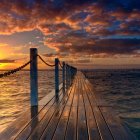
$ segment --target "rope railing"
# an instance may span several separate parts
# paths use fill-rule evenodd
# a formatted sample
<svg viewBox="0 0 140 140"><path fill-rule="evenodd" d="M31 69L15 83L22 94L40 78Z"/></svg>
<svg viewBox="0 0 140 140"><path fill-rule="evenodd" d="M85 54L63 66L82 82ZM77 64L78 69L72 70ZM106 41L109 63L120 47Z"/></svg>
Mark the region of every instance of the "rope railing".
<svg viewBox="0 0 140 140"><path fill-rule="evenodd" d="M50 64L45 61L39 54L38 56L42 62L48 66L53 67L56 65L54 64Z"/></svg>
<svg viewBox="0 0 140 140"><path fill-rule="evenodd" d="M30 53L31 58L34 58L32 63L31 64L30 77L31 75L31 105L33 106L38 105L38 76L37 71L38 73L37 64L37 58L39 57L40 60L48 66L53 67L55 67L55 78L54 76L55 82L55 97L58 98L59 96L59 83L60 85L59 76L59 70L60 72L59 65L62 69L62 74L63 90L65 94L65 90L68 90L72 83L75 75L77 71L77 69L76 68L65 63L66 62L61 63L58 58L55 58L55 62L52 66L52 64L48 64L37 52L37 49L35 48L31 48Z"/></svg>
<svg viewBox="0 0 140 140"><path fill-rule="evenodd" d="M26 67L27 65L31 63L31 61L28 61L28 62L21 66L17 68L6 72L2 74L0 74L0 78L6 77L19 71Z"/></svg>
<svg viewBox="0 0 140 140"><path fill-rule="evenodd" d="M59 60L59 64L62 69L63 69L63 66Z"/></svg>
<svg viewBox="0 0 140 140"><path fill-rule="evenodd" d="M45 61L38 53L37 48L31 48L30 51L30 61L29 61L23 65L15 69L9 71L2 74L0 74L0 78L5 77L12 74L17 72L21 70L27 66L29 63L30 65L30 98L31 106L38 106L38 63L37 59L39 58L42 62L48 66L53 67L55 67L55 78L54 76L55 82L55 97L58 98L59 96L59 65L62 69L62 74L63 90L65 94L65 90L68 90L72 83L75 75L77 71L78 70L74 67L69 65L64 62L61 63L58 58L55 58L55 62L54 64L50 64Z"/></svg>

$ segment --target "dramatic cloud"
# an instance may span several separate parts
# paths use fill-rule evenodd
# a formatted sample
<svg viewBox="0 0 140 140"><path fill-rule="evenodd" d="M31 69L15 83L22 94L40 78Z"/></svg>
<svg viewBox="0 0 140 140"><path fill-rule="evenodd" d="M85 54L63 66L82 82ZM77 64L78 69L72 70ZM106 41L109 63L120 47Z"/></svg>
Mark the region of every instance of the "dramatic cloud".
<svg viewBox="0 0 140 140"><path fill-rule="evenodd" d="M61 57L64 57L68 55L68 53L73 53L78 54L78 53L98 55L102 57L110 56L118 54L119 55L132 55L139 56L140 46L140 1L136 0L99 0L101 1L93 0L31 0L0 0L0 34L12 34L17 32L30 31L37 29L42 32L45 37L44 42L45 45L55 50L55 53L50 54L52 57L57 54ZM112 38L117 35L117 38Z"/></svg>
<svg viewBox="0 0 140 140"><path fill-rule="evenodd" d="M0 63L15 63L15 60L10 60L2 59L4 60L0 60Z"/></svg>
<svg viewBox="0 0 140 140"><path fill-rule="evenodd" d="M140 39L93 39L93 40L89 38L83 38L81 42L78 42L81 40L78 38L74 37L71 42L73 43L68 45L66 43L65 44L63 39L63 41L59 40L58 43L55 43L56 47L55 45L54 48L60 48L56 51L61 52L75 53L94 54L100 54L102 53L111 54L109 55L114 54L112 55L119 54L139 54L140 48ZM50 45L51 46L53 46L51 42ZM51 41L53 42L52 39ZM67 43L67 40L66 41Z"/></svg>

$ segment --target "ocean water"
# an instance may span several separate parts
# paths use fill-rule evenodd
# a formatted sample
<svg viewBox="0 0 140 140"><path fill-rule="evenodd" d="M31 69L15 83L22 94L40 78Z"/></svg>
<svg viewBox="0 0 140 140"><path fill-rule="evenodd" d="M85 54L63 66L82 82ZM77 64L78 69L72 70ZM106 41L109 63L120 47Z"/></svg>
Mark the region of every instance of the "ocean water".
<svg viewBox="0 0 140 140"><path fill-rule="evenodd" d="M30 107L30 75L29 71L21 71L12 75L2 78L0 78L0 132L1 132L9 126L16 118L20 116L20 114L28 108ZM54 89L54 71L50 71L39 71L38 74L38 81L39 95L38 93L39 99L40 99L45 96ZM60 82L62 82L62 73L60 70ZM5 71L0 71L0 73L3 73Z"/></svg>
<svg viewBox="0 0 140 140"><path fill-rule="evenodd" d="M94 70L86 72L86 73L91 83L92 83L95 94L99 95L104 100L105 100L108 105L112 105L114 109L122 120L131 130L138 140L140 140L140 70Z"/></svg>
<svg viewBox="0 0 140 140"><path fill-rule="evenodd" d="M94 70L86 72L86 74L89 78L90 81L93 85L94 92L99 95L106 101L108 105L112 105L119 116L127 125L138 139L139 140L140 140L140 70ZM17 118L25 109L29 107L30 103L30 80L29 71L20 71L20 72L4 78L0 78L0 132L7 128L9 124ZM54 71L39 71L38 78L39 76L39 98L41 99L42 97L47 95L54 87ZM60 81L62 81L62 77L60 72ZM1 70L0 73L4 73Z"/></svg>

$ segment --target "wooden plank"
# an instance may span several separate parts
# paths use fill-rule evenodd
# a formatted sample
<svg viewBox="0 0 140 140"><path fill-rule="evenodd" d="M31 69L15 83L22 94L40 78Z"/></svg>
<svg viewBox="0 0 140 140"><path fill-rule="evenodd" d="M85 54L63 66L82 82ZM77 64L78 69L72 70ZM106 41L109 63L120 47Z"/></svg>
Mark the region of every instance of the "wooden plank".
<svg viewBox="0 0 140 140"><path fill-rule="evenodd" d="M53 90L39 101L39 105L43 106L41 105L46 105L46 103L48 100L49 99L53 98L55 95L55 89L53 89ZM59 86L59 90L60 89L59 93L63 91L62 87L63 89L63 85L62 82Z"/></svg>
<svg viewBox="0 0 140 140"><path fill-rule="evenodd" d="M43 133L40 139L43 140L49 139L48 140L52 139L53 136L55 131L60 119L66 104L68 100L72 100L72 96L73 97L71 93L71 90L70 93L68 97L63 104L63 101L62 104L61 103L58 107L57 105L57 110L51 119L51 120L46 128ZM73 85L72 88L73 90Z"/></svg>
<svg viewBox="0 0 140 140"><path fill-rule="evenodd" d="M94 97L96 102L96 105L101 106L101 105L106 106L107 106L107 102L106 104L105 100L103 100L102 96L101 96L98 94L93 94ZM93 85L88 81L90 80L85 79L86 84L87 84L91 91L95 91L94 90L93 87L94 89L94 85Z"/></svg>
<svg viewBox="0 0 140 140"><path fill-rule="evenodd" d="M57 108L57 110L53 115L47 126L47 129L46 127L44 131L41 136L41 137L38 138L42 140L48 139L48 140L52 139L55 129L58 123L60 117L65 106L66 105L60 105L59 107L59 105L55 108Z"/></svg>
<svg viewBox="0 0 140 140"><path fill-rule="evenodd" d="M27 109L29 110L25 110L27 111L24 113L16 120L5 130L0 134L0 138L6 140L12 140L26 127L31 120L31 111L32 113L31 109ZM44 106L39 106L38 111L39 113L40 111Z"/></svg>
<svg viewBox="0 0 140 140"><path fill-rule="evenodd" d="M76 138L76 130L77 116L77 107L73 107L72 105L71 110L68 123L65 136L65 140L75 140Z"/></svg>
<svg viewBox="0 0 140 140"><path fill-rule="evenodd" d="M92 110L94 114L97 125L100 135L101 139L106 140L113 140L113 137L104 119L99 109L95 104L96 103L92 103L95 102L95 97L93 97L93 93L92 92L89 88L87 84L85 84L87 92L88 93L86 93L92 107Z"/></svg>
<svg viewBox="0 0 140 140"><path fill-rule="evenodd" d="M29 124L20 132L18 136L17 135L15 139L18 140L26 140L38 124L45 116L48 112L50 112L52 106L55 105L56 101L56 100L54 97L52 101L51 99L51 103L50 101L49 104L46 105L35 118L33 118ZM62 91L60 94L59 101L61 101L63 97Z"/></svg>
<svg viewBox="0 0 140 140"><path fill-rule="evenodd" d="M110 130L111 131L113 136L115 140L135 140L136 138L132 135L130 131L125 129L122 125L122 123L118 117L117 118L114 112L113 114L114 110L113 112L112 108L106 107L100 107L100 109L106 121L108 126L109 126Z"/></svg>
<svg viewBox="0 0 140 140"><path fill-rule="evenodd" d="M59 100L55 100L54 95L49 94L49 98L45 97L45 98L41 100L39 110L35 109L31 111L35 113L31 119L30 114L31 116L30 110L24 114L19 121L19 119L11 125L15 124L15 126L11 126L6 132L1 135L0 133L0 139L3 140L14 140L12 139L21 140L29 139L32 140L36 140L40 139L42 140L47 139L60 140L58 139L75 140L77 139L82 140L89 140L87 139L96 140L135 140L135 138L122 124L118 118L114 117L115 115L110 113L108 107L103 107L104 104L100 104L103 106L98 107L99 103L96 96L93 91L91 84L86 79L83 74L78 72L78 73L73 82L74 84L70 88L66 94L63 94L61 89L61 94Z"/></svg>
<svg viewBox="0 0 140 140"><path fill-rule="evenodd" d="M55 113L56 115L56 112L59 112L59 106L63 105L64 103L67 99L70 93L71 89L70 87L70 90L69 90L67 95L67 92L62 100L58 100L55 104L50 110L43 118L39 124L37 126L29 137L28 139L33 140L36 138L40 139L39 138L43 135L42 134L52 118Z"/></svg>
<svg viewBox="0 0 140 140"><path fill-rule="evenodd" d="M76 129L77 125L77 110L78 104L77 106L78 102L78 96L77 92L78 94L77 89L77 83L76 84L76 86L74 94L73 102L71 106L71 111L70 112L68 121L65 134L65 138L63 139L70 140L75 140L76 138L76 134L77 136L76 132L77 128ZM77 82L79 81L76 80L76 82ZM77 77L75 78L77 79Z"/></svg>
<svg viewBox="0 0 140 140"><path fill-rule="evenodd" d="M92 111L92 109L86 93L85 82L86 81L83 81L82 86L84 93L83 91L83 96L85 109L87 121L88 131L89 139L94 140L100 140L101 139L99 133L95 119L95 117Z"/></svg>
<svg viewBox="0 0 140 140"><path fill-rule="evenodd" d="M76 85L76 83L70 94L69 100L67 102L63 111L59 122L55 131L53 138L53 140L60 140L64 139L65 135L66 128L70 112L72 103L73 103L74 94Z"/></svg>
<svg viewBox="0 0 140 140"><path fill-rule="evenodd" d="M92 86L88 80L86 80L87 86L91 93L93 93L92 95L95 100L96 100L96 104L99 111L98 112L100 111L100 113L102 116L102 117L106 123L107 126L110 131L110 132L112 136L115 140L133 140L137 139L135 137L129 129L124 127L120 121L121 120L117 117L116 116L114 112L114 110L109 111L111 110L109 108L111 107L108 107L104 101L100 100L100 96L95 95L92 91ZM106 107L103 107L104 106Z"/></svg>
<svg viewBox="0 0 140 140"><path fill-rule="evenodd" d="M12 140L26 127L31 120L31 110L30 108L28 109L19 116L14 122L9 125L9 127L0 133L0 139L8 140ZM54 97L55 93L53 89L53 91L45 97L44 96L44 100L43 97L40 102L39 100L39 104L38 113L39 113L45 105L49 103ZM60 88L62 89L62 85L61 83ZM63 90L61 90L59 90L61 91Z"/></svg>
<svg viewBox="0 0 140 140"><path fill-rule="evenodd" d="M78 111L78 118L77 129L78 127L77 135L77 139L80 140L87 140L88 139L88 135L87 122L86 118L84 105L83 100L82 91L83 93L82 88L82 83L81 82L82 78L79 74L79 79L78 92L79 96Z"/></svg>

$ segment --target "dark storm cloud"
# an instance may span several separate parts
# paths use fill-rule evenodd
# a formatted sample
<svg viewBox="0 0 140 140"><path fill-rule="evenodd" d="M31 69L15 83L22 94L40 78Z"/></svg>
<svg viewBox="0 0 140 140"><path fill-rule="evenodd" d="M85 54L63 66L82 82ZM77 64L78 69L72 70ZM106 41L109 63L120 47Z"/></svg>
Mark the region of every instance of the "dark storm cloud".
<svg viewBox="0 0 140 140"><path fill-rule="evenodd" d="M111 54L130 54L135 53L133 54L137 53L138 50L140 50L140 39L102 39L104 40L100 40L96 41L95 45L98 46L94 48L93 51L97 52L97 53L99 52Z"/></svg>
<svg viewBox="0 0 140 140"><path fill-rule="evenodd" d="M115 10L119 8L124 10L125 11L130 12L135 9L139 9L140 11L140 1L138 0L99 0L99 3L105 8L109 10Z"/></svg>
<svg viewBox="0 0 140 140"><path fill-rule="evenodd" d="M72 36L67 35L69 36L68 40L67 39L59 38L56 43L57 48L59 53L62 52L69 52L73 54L81 54L79 53L88 54L102 54L104 53L109 55L124 54L128 55L129 54L139 55L140 47L140 39L133 38L133 39L128 38L122 39L104 39L94 38L82 37L78 38L74 36L74 38L72 38ZM73 44L67 44L66 41L67 43L70 37L73 40L69 41ZM51 40L48 44L50 43L51 46L51 42L51 41L54 42Z"/></svg>

